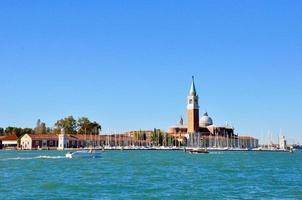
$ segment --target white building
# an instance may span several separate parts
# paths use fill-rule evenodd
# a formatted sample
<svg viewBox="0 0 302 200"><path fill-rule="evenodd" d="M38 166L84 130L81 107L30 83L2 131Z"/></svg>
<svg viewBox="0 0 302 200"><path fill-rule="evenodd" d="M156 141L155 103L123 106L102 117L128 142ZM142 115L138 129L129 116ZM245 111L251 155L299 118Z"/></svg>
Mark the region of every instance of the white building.
<svg viewBox="0 0 302 200"><path fill-rule="evenodd" d="M16 149L17 147L17 136L15 135L11 135L7 136L1 136L0 139L0 149Z"/></svg>

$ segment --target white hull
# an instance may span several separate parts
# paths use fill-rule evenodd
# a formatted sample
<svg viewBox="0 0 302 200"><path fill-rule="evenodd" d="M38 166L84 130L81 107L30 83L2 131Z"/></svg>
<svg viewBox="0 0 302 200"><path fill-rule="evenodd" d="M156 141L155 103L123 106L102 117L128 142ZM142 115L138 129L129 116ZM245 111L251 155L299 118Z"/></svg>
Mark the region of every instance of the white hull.
<svg viewBox="0 0 302 200"><path fill-rule="evenodd" d="M68 158L100 158L102 154L101 151L91 150L83 150L81 151L69 152L65 155L67 159Z"/></svg>

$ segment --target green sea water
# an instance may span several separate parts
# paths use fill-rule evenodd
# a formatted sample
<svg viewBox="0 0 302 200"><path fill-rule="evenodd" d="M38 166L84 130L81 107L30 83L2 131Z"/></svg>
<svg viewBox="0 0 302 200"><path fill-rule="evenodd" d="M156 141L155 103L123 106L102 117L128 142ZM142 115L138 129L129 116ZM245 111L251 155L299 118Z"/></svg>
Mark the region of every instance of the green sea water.
<svg viewBox="0 0 302 200"><path fill-rule="evenodd" d="M248 152L215 152L208 154L190 154L180 151L105 151L102 158L94 159L68 159L64 157L65 151L0 151L0 199L103 199L212 199L302 199L302 152L288 153Z"/></svg>

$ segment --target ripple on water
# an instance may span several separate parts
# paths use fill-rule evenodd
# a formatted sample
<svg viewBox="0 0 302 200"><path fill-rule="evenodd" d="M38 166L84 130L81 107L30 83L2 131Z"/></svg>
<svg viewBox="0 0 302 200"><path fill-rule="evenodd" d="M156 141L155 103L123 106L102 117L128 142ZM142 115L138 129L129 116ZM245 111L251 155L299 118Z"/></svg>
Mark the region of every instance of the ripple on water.
<svg viewBox="0 0 302 200"><path fill-rule="evenodd" d="M0 152L0 199L24 199L24 193L28 199L281 199L302 199L302 153L298 152L294 154L247 152L226 152L203 155L193 155L181 152L135 151L106 151L102 159L64 159L64 152L56 151L37 151L15 152Z"/></svg>

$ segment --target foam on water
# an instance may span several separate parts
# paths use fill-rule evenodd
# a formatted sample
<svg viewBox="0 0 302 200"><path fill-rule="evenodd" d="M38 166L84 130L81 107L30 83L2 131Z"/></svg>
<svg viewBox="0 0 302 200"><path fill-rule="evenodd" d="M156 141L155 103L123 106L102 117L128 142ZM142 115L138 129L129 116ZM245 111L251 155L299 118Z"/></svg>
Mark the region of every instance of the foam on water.
<svg viewBox="0 0 302 200"><path fill-rule="evenodd" d="M53 156L39 155L41 156L29 157L16 157L6 158L0 159L0 161L15 160L26 160L41 159L61 159L66 157L64 156Z"/></svg>

